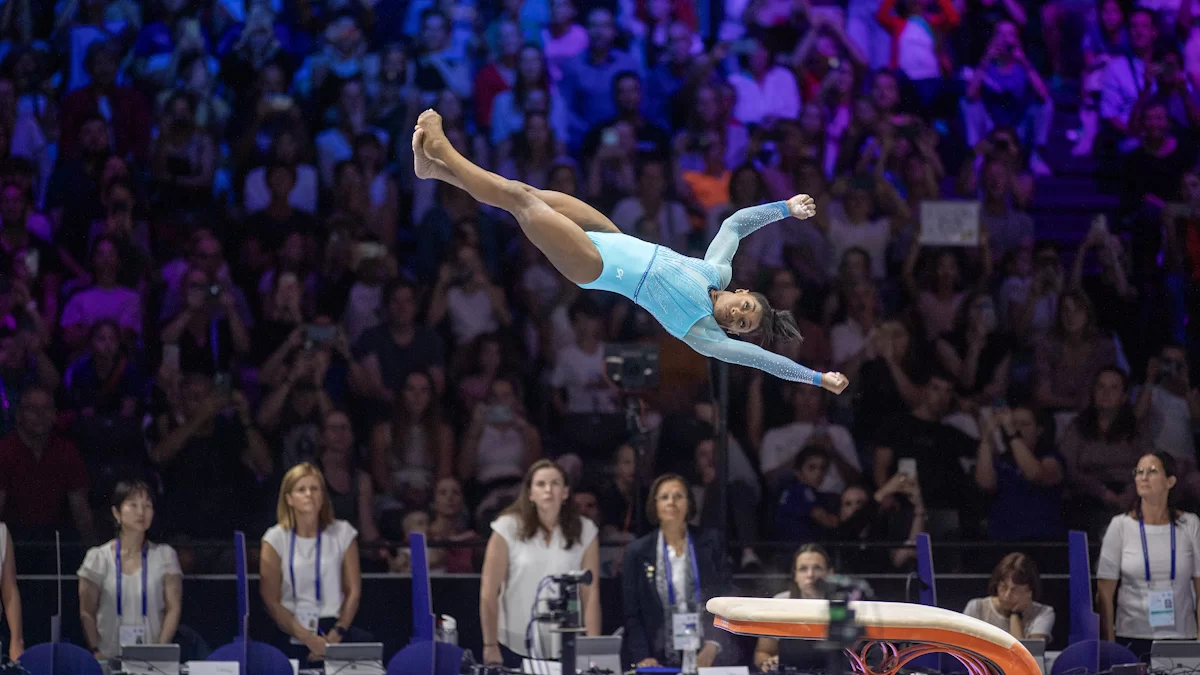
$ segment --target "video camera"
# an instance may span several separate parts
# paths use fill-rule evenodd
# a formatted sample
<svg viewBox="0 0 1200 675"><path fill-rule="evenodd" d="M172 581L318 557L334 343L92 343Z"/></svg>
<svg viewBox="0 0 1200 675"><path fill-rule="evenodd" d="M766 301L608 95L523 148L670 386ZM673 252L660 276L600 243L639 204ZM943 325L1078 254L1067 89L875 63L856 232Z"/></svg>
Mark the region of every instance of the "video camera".
<svg viewBox="0 0 1200 675"><path fill-rule="evenodd" d="M659 353L657 345L636 343L606 344L604 358L606 376L623 391L627 392L654 389L659 385Z"/></svg>

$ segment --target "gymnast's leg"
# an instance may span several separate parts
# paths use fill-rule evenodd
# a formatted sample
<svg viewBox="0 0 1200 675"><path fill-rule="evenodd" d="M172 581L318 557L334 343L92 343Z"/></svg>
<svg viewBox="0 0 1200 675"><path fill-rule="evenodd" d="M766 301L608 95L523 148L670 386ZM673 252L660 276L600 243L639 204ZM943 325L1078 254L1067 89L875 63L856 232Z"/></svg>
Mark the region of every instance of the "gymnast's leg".
<svg viewBox="0 0 1200 675"><path fill-rule="evenodd" d="M426 156L435 163L439 162L458 180L455 184L468 192L476 200L511 213L532 243L540 249L555 268L573 283L584 284L597 280L603 269L603 262L597 248L580 227L533 194L522 184L490 173L473 164L454 149L442 131L440 115L430 110L423 113L418 120L418 129L415 133L414 146L420 142Z"/></svg>
<svg viewBox="0 0 1200 675"><path fill-rule="evenodd" d="M586 232L605 232L620 233L619 228L606 216L593 207L579 199L561 192L538 189L519 181L511 181L516 183L552 208L572 221ZM425 154L421 140L421 134L414 133L413 142L413 150L416 174L418 178L434 178L463 189L462 181L441 161L430 158ZM486 172L496 180L508 180L492 172Z"/></svg>

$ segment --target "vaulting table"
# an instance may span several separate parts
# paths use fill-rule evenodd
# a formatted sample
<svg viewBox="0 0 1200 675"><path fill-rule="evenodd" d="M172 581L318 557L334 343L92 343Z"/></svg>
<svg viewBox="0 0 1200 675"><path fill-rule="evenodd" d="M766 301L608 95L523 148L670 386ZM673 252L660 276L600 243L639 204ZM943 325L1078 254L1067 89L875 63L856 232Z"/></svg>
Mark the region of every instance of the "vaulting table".
<svg viewBox="0 0 1200 675"><path fill-rule="evenodd" d="M927 654L948 653L963 664L970 675L1041 675L1039 665L1026 648L1007 632L989 624L950 610L907 603L861 601L848 603L855 614L855 623L863 629L863 636L854 649L846 649L853 671L859 675L894 675L911 660ZM723 597L710 599L706 609L715 616L714 626L736 634L772 638L821 640L826 638L830 614L828 600ZM882 649L882 660L875 669L867 665L871 649Z"/></svg>

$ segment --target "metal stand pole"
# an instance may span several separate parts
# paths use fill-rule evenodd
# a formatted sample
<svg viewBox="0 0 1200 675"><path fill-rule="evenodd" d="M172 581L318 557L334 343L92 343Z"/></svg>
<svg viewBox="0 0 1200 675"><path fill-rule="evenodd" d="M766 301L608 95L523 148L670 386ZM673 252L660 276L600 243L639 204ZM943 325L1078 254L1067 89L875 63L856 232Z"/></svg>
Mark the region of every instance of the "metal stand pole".
<svg viewBox="0 0 1200 675"><path fill-rule="evenodd" d="M727 530L728 510L729 506L727 485L729 476L728 425L729 399L729 385L730 367L728 363L721 361L717 363L717 380L715 408L716 412L716 455L715 459L717 476L716 485L718 495L706 495L705 499L717 499L719 504L718 529L723 542L727 545L728 541Z"/></svg>

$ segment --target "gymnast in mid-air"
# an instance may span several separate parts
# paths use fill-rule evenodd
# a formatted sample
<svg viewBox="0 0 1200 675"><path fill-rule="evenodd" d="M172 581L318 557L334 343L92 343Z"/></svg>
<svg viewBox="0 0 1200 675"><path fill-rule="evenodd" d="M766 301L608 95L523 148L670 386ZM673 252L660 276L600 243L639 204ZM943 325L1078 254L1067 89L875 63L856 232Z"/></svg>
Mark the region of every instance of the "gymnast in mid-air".
<svg viewBox="0 0 1200 675"><path fill-rule="evenodd" d="M759 334L764 343L802 339L792 312L773 309L763 295L745 290L726 291L732 275L731 264L740 240L767 224L790 217L805 219L815 215L815 202L809 195L798 195L788 200L739 210L723 222L702 260L684 256L672 250L622 233L606 216L585 203L566 194L538 189L487 171L469 161L453 148L443 132L440 115L429 109L419 116L412 143L417 178L436 178L467 191L474 199L512 214L527 237L567 279L585 289L597 289L622 294L654 316L669 333L705 356L762 370L783 379L818 386L839 395L849 382L841 373L819 373L778 354L728 335Z"/></svg>

